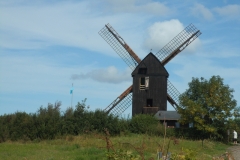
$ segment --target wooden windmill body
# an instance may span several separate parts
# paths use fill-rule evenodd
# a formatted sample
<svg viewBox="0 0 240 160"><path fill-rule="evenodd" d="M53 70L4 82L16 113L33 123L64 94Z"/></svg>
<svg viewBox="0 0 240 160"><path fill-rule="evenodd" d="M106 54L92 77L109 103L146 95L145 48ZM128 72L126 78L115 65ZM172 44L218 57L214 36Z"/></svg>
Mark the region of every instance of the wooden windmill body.
<svg viewBox="0 0 240 160"><path fill-rule="evenodd" d="M139 64L132 73L133 80L132 95L132 111L133 115L142 113L145 114L153 114L157 112L158 110L162 110L166 111L167 109L167 79L169 75L167 71L158 59L151 53L149 53Z"/></svg>
<svg viewBox="0 0 240 160"><path fill-rule="evenodd" d="M202 34L196 27L191 24L188 26L167 44L160 50L155 54L150 52L142 61L128 45L112 27L108 23L104 28L99 31L99 33L102 37L115 51L124 61L128 66L132 69L133 85L129 87L108 106L104 109L107 113L111 113L115 115L119 115L125 111L128 108L132 106L132 115L141 114L153 114L159 111L167 111L167 100L176 110L179 107L178 98L180 94L167 78L169 75L167 71L164 66L166 64L174 57L183 50L193 41Z"/></svg>

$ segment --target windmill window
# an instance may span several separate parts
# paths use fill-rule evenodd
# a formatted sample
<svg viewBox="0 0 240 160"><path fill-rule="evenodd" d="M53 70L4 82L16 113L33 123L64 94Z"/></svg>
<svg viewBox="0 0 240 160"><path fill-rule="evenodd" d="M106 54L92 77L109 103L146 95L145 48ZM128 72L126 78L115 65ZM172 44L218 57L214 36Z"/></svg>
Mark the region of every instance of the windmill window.
<svg viewBox="0 0 240 160"><path fill-rule="evenodd" d="M153 107L153 99L147 99L147 107Z"/></svg>
<svg viewBox="0 0 240 160"><path fill-rule="evenodd" d="M141 74L146 74L147 72L147 68L139 68L138 73Z"/></svg>
<svg viewBox="0 0 240 160"><path fill-rule="evenodd" d="M140 90L145 90L145 77L141 77L140 80Z"/></svg>
<svg viewBox="0 0 240 160"><path fill-rule="evenodd" d="M145 90L149 88L149 77L141 77L140 80L140 87L139 85L140 89L141 90Z"/></svg>
<svg viewBox="0 0 240 160"><path fill-rule="evenodd" d="M148 89L149 87L149 77L145 77L145 89Z"/></svg>

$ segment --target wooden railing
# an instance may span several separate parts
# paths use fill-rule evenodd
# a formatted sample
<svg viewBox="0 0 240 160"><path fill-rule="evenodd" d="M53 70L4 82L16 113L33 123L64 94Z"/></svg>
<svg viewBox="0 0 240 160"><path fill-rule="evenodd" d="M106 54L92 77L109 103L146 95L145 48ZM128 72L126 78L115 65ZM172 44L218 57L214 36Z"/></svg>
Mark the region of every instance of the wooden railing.
<svg viewBox="0 0 240 160"><path fill-rule="evenodd" d="M158 112L159 108L157 107L143 107L143 114L154 114Z"/></svg>

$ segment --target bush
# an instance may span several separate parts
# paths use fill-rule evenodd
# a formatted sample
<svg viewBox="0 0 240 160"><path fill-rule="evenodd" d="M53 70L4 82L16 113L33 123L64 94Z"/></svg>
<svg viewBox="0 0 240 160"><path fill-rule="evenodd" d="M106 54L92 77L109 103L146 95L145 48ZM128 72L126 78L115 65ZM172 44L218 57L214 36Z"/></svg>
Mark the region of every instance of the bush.
<svg viewBox="0 0 240 160"><path fill-rule="evenodd" d="M60 110L61 102L57 102L54 104L49 103L46 108L40 107L37 113L32 114L28 114L24 112L17 112L13 114L4 115L0 116L0 142L3 142L7 140L33 140L52 139L56 138L60 136L68 136L75 135L92 132L103 132L106 127L111 135L125 135L133 133L138 134L144 134L160 136L164 136L165 132L165 127L157 120L151 115L142 114L136 115L130 119L125 119L117 117L111 114L108 114L101 110L89 111L86 106L86 98L82 102L78 102L75 109L71 108L67 108L66 111L61 114ZM210 137L202 132L200 132L194 128L166 128L166 137L181 137L189 139L200 139ZM225 130L222 130L222 135L226 134Z"/></svg>
<svg viewBox="0 0 240 160"><path fill-rule="evenodd" d="M61 119L60 110L61 102L56 102L54 106L52 104L48 104L48 107L46 108L40 107L39 111L38 109L37 117L35 122L35 126L37 131L37 137L35 138L46 139L53 139L58 135L61 133Z"/></svg>
<svg viewBox="0 0 240 160"><path fill-rule="evenodd" d="M73 108L67 108L65 112L64 111L64 115L61 118L61 135L66 135L70 134L71 135L75 135L75 131L74 133L76 126L76 125L74 117L74 112Z"/></svg>
<svg viewBox="0 0 240 160"><path fill-rule="evenodd" d="M132 118L129 123L130 123L129 126L129 130L133 133L147 133L151 134L153 131L154 133L158 125L158 120L157 122L156 118L151 115L143 114L138 114L140 115L136 115L133 117Z"/></svg>
<svg viewBox="0 0 240 160"><path fill-rule="evenodd" d="M107 113L101 110L95 110L94 112L92 111L88 111L84 112L83 116L84 118L83 122L83 126L82 127L84 132L89 131L105 132L104 131L104 129L107 128L109 132L113 135L120 134L120 125L118 117L115 116L111 114L107 114Z"/></svg>

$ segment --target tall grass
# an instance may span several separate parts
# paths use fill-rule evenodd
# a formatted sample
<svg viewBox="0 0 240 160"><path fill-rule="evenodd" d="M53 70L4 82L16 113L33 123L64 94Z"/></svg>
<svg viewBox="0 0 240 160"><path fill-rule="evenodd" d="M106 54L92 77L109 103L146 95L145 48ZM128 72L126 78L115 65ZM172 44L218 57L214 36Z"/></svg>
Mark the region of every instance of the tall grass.
<svg viewBox="0 0 240 160"><path fill-rule="evenodd" d="M86 135L74 136L65 136L58 139L52 140L46 140L38 142L28 141L30 142L25 142L21 141L15 142L8 141L0 144L0 159L9 160L17 160L21 159L26 160L42 160L61 159L82 160L97 159L101 160L104 159L108 159L106 155L108 152L106 148L106 141L102 139L105 135L101 134L84 134ZM137 150L142 148L145 159L153 158L156 159L157 153L160 149L158 144L162 145L164 140L163 138L156 136L151 136L144 134L129 134L125 136L119 136L109 137L112 143L112 147L116 150L121 151L127 151L133 155L140 157L139 150ZM170 142L168 151L174 154L184 154L185 152L192 151L196 155L196 159L206 160L211 158L215 156L223 154L228 146L219 142L205 141L203 148L201 142L202 141L194 141L179 139L179 144L173 144L174 141L166 137L166 142Z"/></svg>

